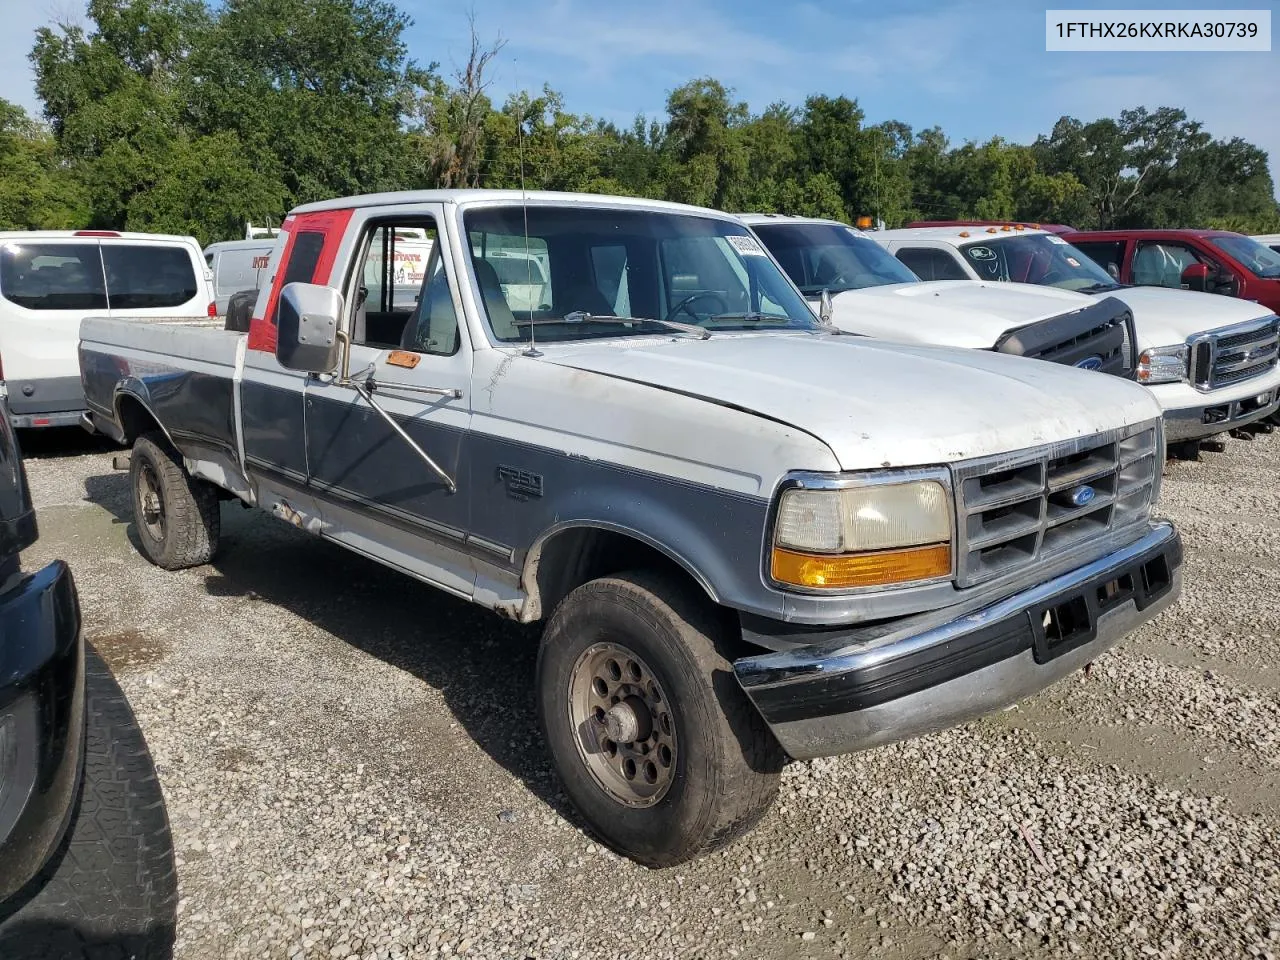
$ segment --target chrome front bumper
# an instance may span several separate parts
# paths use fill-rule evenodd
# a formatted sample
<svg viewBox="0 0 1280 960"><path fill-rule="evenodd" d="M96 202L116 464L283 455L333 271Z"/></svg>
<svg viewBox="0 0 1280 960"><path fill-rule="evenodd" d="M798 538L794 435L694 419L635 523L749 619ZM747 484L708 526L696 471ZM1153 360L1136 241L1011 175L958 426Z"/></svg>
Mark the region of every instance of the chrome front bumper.
<svg viewBox="0 0 1280 960"><path fill-rule="evenodd" d="M786 651L744 658L733 663L737 679L788 754L797 760L846 753L934 732L1004 707L1041 690L1084 665L1172 603L1181 592L1182 545L1172 524L1155 523L1141 539L1079 568L935 627L889 634L867 643L836 634L832 639Z"/></svg>
<svg viewBox="0 0 1280 960"><path fill-rule="evenodd" d="M1271 415L1280 410L1280 390L1263 390L1257 395L1226 402L1205 404L1187 408L1166 410L1163 415L1166 443L1207 438L1243 426Z"/></svg>

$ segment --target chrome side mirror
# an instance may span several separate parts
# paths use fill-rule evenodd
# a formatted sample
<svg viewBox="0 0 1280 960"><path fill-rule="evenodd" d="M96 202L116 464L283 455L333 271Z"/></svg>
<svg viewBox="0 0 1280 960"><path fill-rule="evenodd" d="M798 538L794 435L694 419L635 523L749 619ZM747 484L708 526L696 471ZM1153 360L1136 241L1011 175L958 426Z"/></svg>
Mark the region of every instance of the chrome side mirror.
<svg viewBox="0 0 1280 960"><path fill-rule="evenodd" d="M339 325L343 310L343 296L331 287L307 283L294 282L286 285L281 292L277 315L277 341L275 353L278 362L287 369L316 374L330 373L338 367L342 346Z"/></svg>
<svg viewBox="0 0 1280 960"><path fill-rule="evenodd" d="M822 323L826 325L830 325L832 321L833 311L833 304L831 295L829 289L823 289L820 297L819 306L819 318Z"/></svg>

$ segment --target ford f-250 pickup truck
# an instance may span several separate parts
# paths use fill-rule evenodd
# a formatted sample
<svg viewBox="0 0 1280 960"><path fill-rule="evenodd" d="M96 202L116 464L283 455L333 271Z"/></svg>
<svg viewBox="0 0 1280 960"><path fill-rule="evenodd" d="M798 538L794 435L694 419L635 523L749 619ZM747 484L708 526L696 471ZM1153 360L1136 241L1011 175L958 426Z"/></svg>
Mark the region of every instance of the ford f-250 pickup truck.
<svg viewBox="0 0 1280 960"><path fill-rule="evenodd" d="M234 497L518 622L546 621L538 655L536 702L545 740L568 794L591 829L616 849L650 866L676 864L745 832L772 803L783 761L853 751L939 729L1013 703L1077 669L1173 601L1181 588L1181 540L1171 524L1152 520L1163 448L1159 408L1148 392L1127 380L981 351L903 345L846 335L824 324L742 223L715 211L633 199L541 193L446 191L365 196L304 205L285 219L247 336L208 324L86 319L80 356L92 427L133 446L129 459L138 543L148 559L170 570L208 562L219 544L219 496ZM407 306L390 275L367 272L404 227L422 227L434 243L420 294ZM531 300L526 277L498 275L495 258L544 266L544 289Z"/></svg>

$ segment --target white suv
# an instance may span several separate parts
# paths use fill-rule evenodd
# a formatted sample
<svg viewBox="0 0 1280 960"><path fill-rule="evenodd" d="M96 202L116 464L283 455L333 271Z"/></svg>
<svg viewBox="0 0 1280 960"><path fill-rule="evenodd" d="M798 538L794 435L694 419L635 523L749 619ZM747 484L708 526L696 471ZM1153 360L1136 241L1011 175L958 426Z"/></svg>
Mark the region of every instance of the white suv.
<svg viewBox="0 0 1280 960"><path fill-rule="evenodd" d="M199 244L191 237L85 230L79 231L0 232L0 389L5 390L14 427L46 427L78 424L85 410L77 352L80 322L85 316L208 317L217 315L212 287Z"/></svg>

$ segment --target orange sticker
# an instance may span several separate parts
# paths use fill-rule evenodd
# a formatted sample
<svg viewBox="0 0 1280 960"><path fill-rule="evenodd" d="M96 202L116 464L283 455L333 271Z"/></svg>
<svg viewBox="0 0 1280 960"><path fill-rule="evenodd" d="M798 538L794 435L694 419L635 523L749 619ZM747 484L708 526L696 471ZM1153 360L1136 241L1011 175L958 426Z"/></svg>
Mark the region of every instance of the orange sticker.
<svg viewBox="0 0 1280 960"><path fill-rule="evenodd" d="M388 355L386 362L390 365L408 368L413 368L417 366L421 358L419 354L407 351L393 350Z"/></svg>

